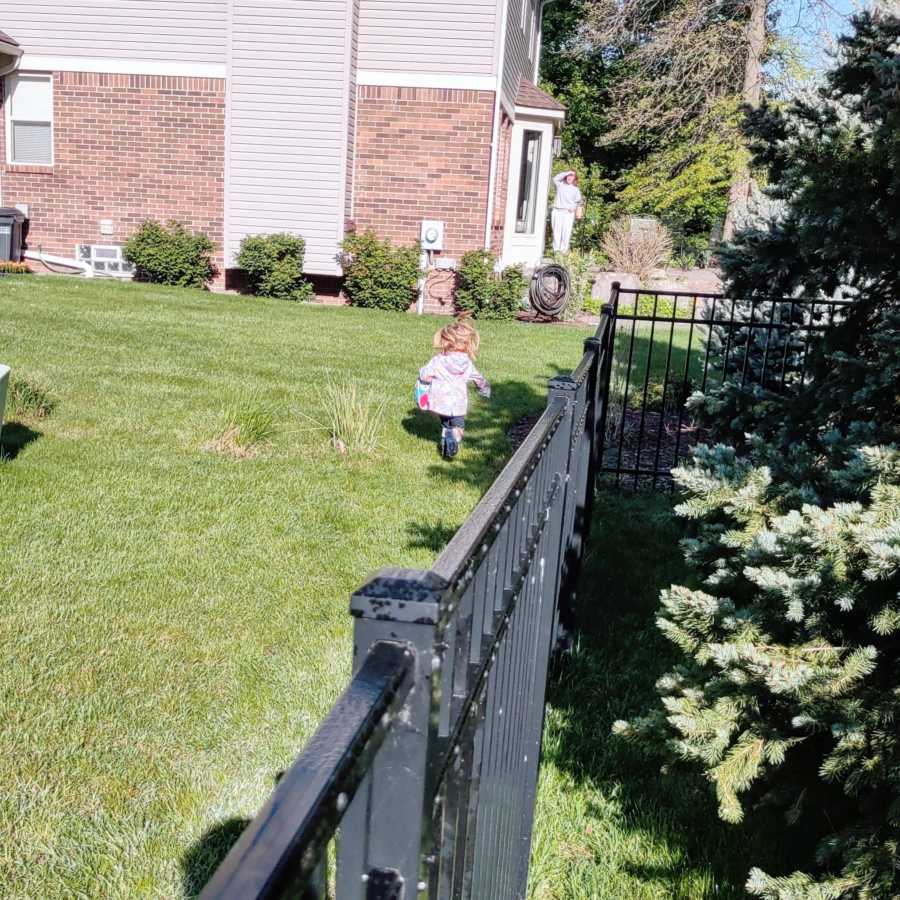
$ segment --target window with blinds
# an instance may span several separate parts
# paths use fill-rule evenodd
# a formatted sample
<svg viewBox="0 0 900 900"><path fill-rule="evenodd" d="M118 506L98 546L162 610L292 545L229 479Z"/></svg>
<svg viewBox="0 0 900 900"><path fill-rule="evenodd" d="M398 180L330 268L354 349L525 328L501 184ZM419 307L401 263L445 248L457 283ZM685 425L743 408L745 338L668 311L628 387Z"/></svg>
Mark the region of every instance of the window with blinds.
<svg viewBox="0 0 900 900"><path fill-rule="evenodd" d="M51 76L18 73L6 79L10 85L9 101L7 105L7 134L8 162L14 164L53 165L53 89Z"/></svg>

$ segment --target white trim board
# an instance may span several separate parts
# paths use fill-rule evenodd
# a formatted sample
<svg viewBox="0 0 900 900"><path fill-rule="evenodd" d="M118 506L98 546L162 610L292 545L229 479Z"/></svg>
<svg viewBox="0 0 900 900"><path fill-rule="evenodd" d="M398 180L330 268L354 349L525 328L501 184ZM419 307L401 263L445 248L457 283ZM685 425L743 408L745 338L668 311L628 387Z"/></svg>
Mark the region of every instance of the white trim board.
<svg viewBox="0 0 900 900"><path fill-rule="evenodd" d="M225 79L227 70L225 64L196 63L159 60L113 59L31 54L26 52L21 58L20 68L30 71L61 71L112 74L150 75Z"/></svg>
<svg viewBox="0 0 900 900"><path fill-rule="evenodd" d="M362 86L379 86L471 90L495 92L498 86L497 77L492 75L458 75L421 72L391 72L376 70L358 69L357 74L357 85Z"/></svg>
<svg viewBox="0 0 900 900"><path fill-rule="evenodd" d="M515 106L515 118L522 116L528 118L540 118L561 121L565 119L564 111L541 108L537 108L524 106Z"/></svg>

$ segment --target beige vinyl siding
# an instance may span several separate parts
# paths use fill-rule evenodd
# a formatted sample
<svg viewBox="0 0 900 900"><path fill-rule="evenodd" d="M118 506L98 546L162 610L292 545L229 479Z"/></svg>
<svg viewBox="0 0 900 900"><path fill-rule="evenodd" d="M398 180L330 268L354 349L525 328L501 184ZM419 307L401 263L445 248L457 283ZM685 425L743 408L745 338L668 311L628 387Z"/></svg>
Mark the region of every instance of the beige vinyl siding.
<svg viewBox="0 0 900 900"><path fill-rule="evenodd" d="M443 0L360 0L359 47L359 68L363 70L428 73L447 75L491 75L495 73L495 40L497 8L497 0L465 0L458 2Z"/></svg>
<svg viewBox="0 0 900 900"><path fill-rule="evenodd" d="M334 259L343 228L347 152L349 73L352 40L353 0L233 0L230 52L229 130L226 226L229 265L245 235L286 231L299 234L306 240L306 270L313 273L336 274L340 271Z"/></svg>
<svg viewBox="0 0 900 900"><path fill-rule="evenodd" d="M502 85L502 97L510 110L513 108L521 76L533 81L534 67L533 52L536 41L532 43L532 26L537 30L538 22L531 26L532 18L540 14L540 0L508 0L509 4ZM523 3L526 12L524 34L522 28L522 19Z"/></svg>
<svg viewBox="0 0 900 900"><path fill-rule="evenodd" d="M72 56L116 60L150 60L221 64L225 61L227 0L0 0L0 20L4 29L17 40L25 52L25 66L29 55Z"/></svg>

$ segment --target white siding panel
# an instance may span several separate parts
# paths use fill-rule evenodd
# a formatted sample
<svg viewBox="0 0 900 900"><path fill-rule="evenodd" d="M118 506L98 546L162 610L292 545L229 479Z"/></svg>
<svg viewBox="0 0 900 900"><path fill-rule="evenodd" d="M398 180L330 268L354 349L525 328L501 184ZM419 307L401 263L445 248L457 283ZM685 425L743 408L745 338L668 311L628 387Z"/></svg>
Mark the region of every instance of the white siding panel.
<svg viewBox="0 0 900 900"><path fill-rule="evenodd" d="M286 230L306 239L306 271L321 274L339 274L335 258L343 230L348 138L349 71L353 54L354 0L233 0L230 62L228 177L226 210L227 258L231 266L243 237Z"/></svg>
<svg viewBox="0 0 900 900"><path fill-rule="evenodd" d="M29 55L73 56L117 60L145 60L221 64L225 62L227 0L1 0L0 11L3 28L16 39L25 51L25 64Z"/></svg>
<svg viewBox="0 0 900 900"><path fill-rule="evenodd" d="M457 3L444 0L360 0L358 68L388 72L419 72L446 75L495 75L495 41L497 0L469 0Z"/></svg>

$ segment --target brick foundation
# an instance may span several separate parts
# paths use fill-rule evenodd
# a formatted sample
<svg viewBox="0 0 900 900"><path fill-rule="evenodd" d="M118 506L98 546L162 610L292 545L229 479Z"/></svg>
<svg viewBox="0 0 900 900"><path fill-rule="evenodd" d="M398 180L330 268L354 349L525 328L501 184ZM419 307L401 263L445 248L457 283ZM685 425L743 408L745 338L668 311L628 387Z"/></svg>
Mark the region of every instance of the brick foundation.
<svg viewBox="0 0 900 900"><path fill-rule="evenodd" d="M411 243L419 238L422 218L445 221L445 256L458 259L465 251L484 247L494 102L494 92L462 90L360 86L356 110L356 154L352 218L359 229L369 228L397 243Z"/></svg>
<svg viewBox="0 0 900 900"><path fill-rule="evenodd" d="M30 214L27 248L71 258L79 243L122 244L144 219L178 220L191 229L205 232L217 245L217 265L222 268L224 185L225 85L222 79L60 72L54 73L54 167L14 166L6 165L5 128L0 128L0 174L3 206L28 203ZM113 235L100 234L100 219L111 219L115 225Z"/></svg>

